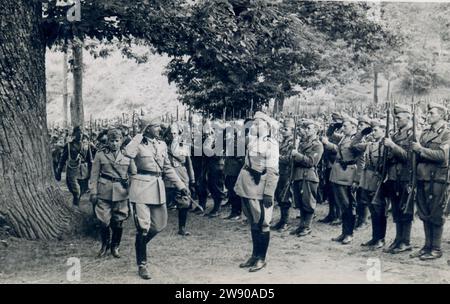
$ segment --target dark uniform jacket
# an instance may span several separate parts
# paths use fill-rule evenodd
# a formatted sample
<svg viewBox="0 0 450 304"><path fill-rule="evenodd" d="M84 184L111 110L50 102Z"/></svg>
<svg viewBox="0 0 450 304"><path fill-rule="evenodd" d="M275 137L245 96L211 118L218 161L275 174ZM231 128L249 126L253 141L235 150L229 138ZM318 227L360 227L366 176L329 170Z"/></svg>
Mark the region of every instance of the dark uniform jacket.
<svg viewBox="0 0 450 304"><path fill-rule="evenodd" d="M319 179L317 171L317 166L320 161L324 151L323 144L319 141L317 137L315 137L304 142L300 142L298 148L298 152L301 154L294 157L295 165L294 176L294 180L304 180L318 183Z"/></svg>
<svg viewBox="0 0 450 304"><path fill-rule="evenodd" d="M400 129L392 135L392 141L397 145L393 148L390 148L388 154L387 160L388 170L388 180L390 180L406 182L410 180L411 172L411 153L410 145L413 139L413 131L411 126L407 126L406 128Z"/></svg>
<svg viewBox="0 0 450 304"><path fill-rule="evenodd" d="M432 126L424 130L420 137L420 144L424 147L420 153L417 160L417 180L422 181L448 182L448 173L449 175L448 167L449 159L450 137L450 130L446 127L445 123L441 123L435 130Z"/></svg>

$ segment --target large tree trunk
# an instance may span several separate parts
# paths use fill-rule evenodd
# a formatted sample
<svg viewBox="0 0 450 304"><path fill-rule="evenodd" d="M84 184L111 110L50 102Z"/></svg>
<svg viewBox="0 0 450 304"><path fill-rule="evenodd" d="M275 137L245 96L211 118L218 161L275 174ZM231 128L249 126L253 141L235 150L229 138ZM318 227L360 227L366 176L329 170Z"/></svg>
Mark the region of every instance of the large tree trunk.
<svg viewBox="0 0 450 304"><path fill-rule="evenodd" d="M74 213L65 201L62 194L54 179L51 163L46 116L45 57L45 47L40 29L42 12L40 1L18 0L1 0L0 5L0 18L2 26L0 34L0 215L13 229L17 236L33 239L52 239L58 237L70 227Z"/></svg>
<svg viewBox="0 0 450 304"><path fill-rule="evenodd" d="M77 40L73 42L72 46L73 54L73 95L71 107L71 121L73 127L78 126L84 127L84 112L82 96L83 69L83 47L82 42Z"/></svg>
<svg viewBox="0 0 450 304"><path fill-rule="evenodd" d="M378 104L378 72L375 68L374 73L374 93L373 97L374 99L374 104Z"/></svg>
<svg viewBox="0 0 450 304"><path fill-rule="evenodd" d="M68 64L67 47L64 51L63 62L63 118L64 122L63 124L66 129L68 126L68 86L67 88L68 80Z"/></svg>

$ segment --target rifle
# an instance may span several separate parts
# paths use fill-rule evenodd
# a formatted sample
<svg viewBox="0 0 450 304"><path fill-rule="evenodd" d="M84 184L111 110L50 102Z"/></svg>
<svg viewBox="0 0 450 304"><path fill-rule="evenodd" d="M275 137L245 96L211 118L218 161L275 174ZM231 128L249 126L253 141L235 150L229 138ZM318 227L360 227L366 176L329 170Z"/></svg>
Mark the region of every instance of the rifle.
<svg viewBox="0 0 450 304"><path fill-rule="evenodd" d="M132 120L133 136L133 137L136 136L136 128L135 119L135 115L136 113L134 109L133 111Z"/></svg>
<svg viewBox="0 0 450 304"><path fill-rule="evenodd" d="M383 150L382 161L381 166L382 164L380 179L378 182L377 187L371 202L373 204L378 196L381 189L383 183L386 178L387 174L387 163L388 151L387 147L384 147ZM389 100L386 104L387 109L386 110L386 121L385 138L389 138L390 120L390 115L391 107L390 102Z"/></svg>
<svg viewBox="0 0 450 304"><path fill-rule="evenodd" d="M411 172L410 183L407 189L408 193L408 197L405 205L402 211L406 211L409 210L409 206L413 203L416 195L417 183L417 154L413 150L412 155L411 164L412 168ZM411 107L412 111L413 135L413 141L416 142L417 140L417 130L416 111L416 107L414 101L414 78L412 78L412 102Z"/></svg>
<svg viewBox="0 0 450 304"><path fill-rule="evenodd" d="M288 182L282 190L280 197L282 202L286 200L286 196L293 182L294 176L295 165L294 160L292 153L296 147L297 135L297 120L295 116L294 117L294 125L293 144L291 150L290 161L289 166L290 174Z"/></svg>

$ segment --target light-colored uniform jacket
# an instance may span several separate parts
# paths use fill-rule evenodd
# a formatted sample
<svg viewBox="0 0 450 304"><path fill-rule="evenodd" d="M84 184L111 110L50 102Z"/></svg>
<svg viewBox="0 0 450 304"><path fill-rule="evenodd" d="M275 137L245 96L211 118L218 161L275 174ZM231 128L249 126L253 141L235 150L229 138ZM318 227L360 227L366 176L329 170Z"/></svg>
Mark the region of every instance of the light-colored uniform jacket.
<svg viewBox="0 0 450 304"><path fill-rule="evenodd" d="M138 204L159 205L166 203L166 196L163 177L154 175L140 174L139 171L143 170L157 174L163 174L165 179L173 183L176 188L180 190L186 187L180 179L171 164L168 156L166 143L156 139L148 139L143 143L143 134L137 134L129 144L125 148L125 155L134 159L137 169L137 174L131 177L131 182L129 194L130 201Z"/></svg>
<svg viewBox="0 0 450 304"><path fill-rule="evenodd" d="M97 195L99 199L116 202L128 199L128 189L125 189L119 181L113 181L100 176L105 175L117 179L128 179L129 174L130 175L136 174L136 167L133 160L123 155L123 153L119 150L116 158L113 153L108 150L98 151L94 159L89 186L91 194ZM117 169L113 170L113 165Z"/></svg>
<svg viewBox="0 0 450 304"><path fill-rule="evenodd" d="M264 138L252 138L248 144L244 167L241 170L234 188L237 195L244 198L262 200L264 195L274 196L279 177L278 171L279 165L279 147L277 141L268 137ZM260 181L257 185L252 176L246 168L246 166L258 172L263 173Z"/></svg>

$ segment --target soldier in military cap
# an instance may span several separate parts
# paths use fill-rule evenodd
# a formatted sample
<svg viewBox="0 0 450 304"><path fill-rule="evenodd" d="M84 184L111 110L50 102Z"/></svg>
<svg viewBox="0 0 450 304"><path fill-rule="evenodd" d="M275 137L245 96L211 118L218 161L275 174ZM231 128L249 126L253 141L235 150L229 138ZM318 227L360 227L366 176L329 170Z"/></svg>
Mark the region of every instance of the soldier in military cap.
<svg viewBox="0 0 450 304"><path fill-rule="evenodd" d="M441 241L445 219L444 212L446 208L448 195L448 187L450 136L450 131L444 119L446 113L446 109L442 104L430 103L427 108L428 112L427 119L429 126L421 134L419 142L413 142L411 146L418 156L417 163L417 209L419 217L423 222L425 235L425 244L422 249L417 252L412 254L411 257L418 257L422 260L432 260L442 257L441 246Z"/></svg>
<svg viewBox="0 0 450 304"><path fill-rule="evenodd" d="M89 178L93 160L90 145L83 143L83 133L81 127L77 126L73 130L73 140L65 145L60 159L56 173L56 179L60 182L63 169L66 167L66 184L73 197L73 205L78 206L80 201L81 196L85 191L86 182Z"/></svg>
<svg viewBox="0 0 450 304"><path fill-rule="evenodd" d="M195 181L194 173L190 156L190 147L182 141L182 134L183 130L179 127L177 123L173 123L168 128L168 139L167 143L168 147L168 153L169 159L177 174L186 187L193 188ZM186 229L187 217L188 211L191 205L189 198L181 195L180 191L176 188L174 183L166 179L165 183L167 196L167 202L176 201L178 212L178 221L179 227L178 234L182 236L187 236L191 234Z"/></svg>
<svg viewBox="0 0 450 304"><path fill-rule="evenodd" d="M122 132L118 129L112 129L108 131L108 147L98 152L95 157L93 164L91 178L89 186L91 191L90 200L94 205L94 210L96 217L101 221L101 234L102 246L98 256L101 257L106 255L109 248L111 248L111 254L116 258L120 258L119 249L123 228L122 229L123 222L127 219L129 214L128 199L128 193L129 175L136 174L136 167L133 160L123 155L120 149L123 139Z"/></svg>
<svg viewBox="0 0 450 304"><path fill-rule="evenodd" d="M167 146L165 142L159 140L161 127L161 120L158 118L144 118L141 122L143 133L137 134L125 148L125 155L135 160L137 170L137 174L131 177L131 181L129 193L129 199L133 208L137 231L135 244L136 250L136 258L140 277L144 279L151 279L146 266L147 262L147 244L162 230L167 226L167 219L166 194L162 175L164 174L165 179L173 184L180 192L182 196L189 196L189 191L185 185L178 176L169 159Z"/></svg>
<svg viewBox="0 0 450 304"><path fill-rule="evenodd" d="M336 161L337 153L334 149L324 149L323 158L323 166L325 170L323 175L324 181L323 189L324 195L328 201L329 208L327 216L324 218L318 221L324 223L329 223L333 225L341 225L341 211L339 206L335 200L333 195L331 182L330 181L330 176L333 164ZM331 114L332 118L332 121L326 130L325 135L330 143L334 144L338 144L342 137L342 134L339 133L343 123L343 116L339 113L335 112Z"/></svg>
<svg viewBox="0 0 450 304"><path fill-rule="evenodd" d="M291 206L292 198L291 189L291 185L289 185L289 179L291 174L290 169L291 154L294 148L294 139L293 132L295 127L295 122L293 118L286 118L283 122L283 127L280 131L282 138L279 148L279 179L275 193L275 197L280 209L281 216L279 221L271 228L280 232L284 231L288 228L289 210Z"/></svg>
<svg viewBox="0 0 450 304"><path fill-rule="evenodd" d="M383 251L395 254L411 250L410 238L413 216L414 204L408 202L408 185L410 180L411 164L412 155L410 149L413 138L412 122L412 118L410 109L407 105L397 104L394 108L396 123L398 130L392 136L384 139L384 145L389 149L387 160L388 173L387 180L383 185L382 191L385 197L390 201L393 217L396 227L396 235L394 241Z"/></svg>
<svg viewBox="0 0 450 304"><path fill-rule="evenodd" d="M270 223L273 211L273 203L274 195L278 180L278 168L279 152L278 141L271 137L276 126L278 123L262 112L256 112L254 116L254 120L250 131L245 160L245 164L238 177L235 187L235 191L242 199L242 208L251 226L251 230L253 246L252 256L245 262L239 265L242 268L248 268L251 273L259 270L266 266L266 256L270 239Z"/></svg>
<svg viewBox="0 0 450 304"><path fill-rule="evenodd" d="M300 236L305 236L311 233L311 225L317 201L317 193L319 181L317 166L322 156L324 148L317 135L320 126L312 120L305 120L302 124L303 132L304 136L298 146L292 153L295 165L293 190L295 203L300 212L300 223L298 228L291 233Z"/></svg>
<svg viewBox="0 0 450 304"><path fill-rule="evenodd" d="M331 150L337 152L337 158L335 163L333 164L330 176L330 181L332 184L332 188L334 199L339 206L342 212L342 234L331 240L344 244L348 244L352 242L353 236L353 232L355 225L355 193L358 182L356 179L357 161L360 152L352 148L352 140L357 130L357 120L345 115L342 127L342 137L338 144L333 144L326 137L322 140L325 149Z"/></svg>
<svg viewBox="0 0 450 304"><path fill-rule="evenodd" d="M363 168L363 163L364 153L366 149L367 143L367 138L372 129L371 128L371 119L367 115L363 115L358 118L358 131L354 137L352 143L352 148L359 152L360 156L357 160L357 167L356 180L359 182ZM364 200L361 199L361 190L359 186L356 192L356 223L355 230L364 227L367 223L367 219L368 207Z"/></svg>
<svg viewBox="0 0 450 304"><path fill-rule="evenodd" d="M361 246L377 248L382 248L385 244L385 237L387 224L386 207L386 201L384 196L378 194L376 198L374 198L378 187L382 181L382 172L384 148L383 141L386 126L385 122L374 118L371 123L372 132L371 133L372 141L368 142L366 148L362 161L362 169L359 186L361 190L361 203L368 207L371 215L372 233L372 238L368 241L361 244Z"/></svg>

